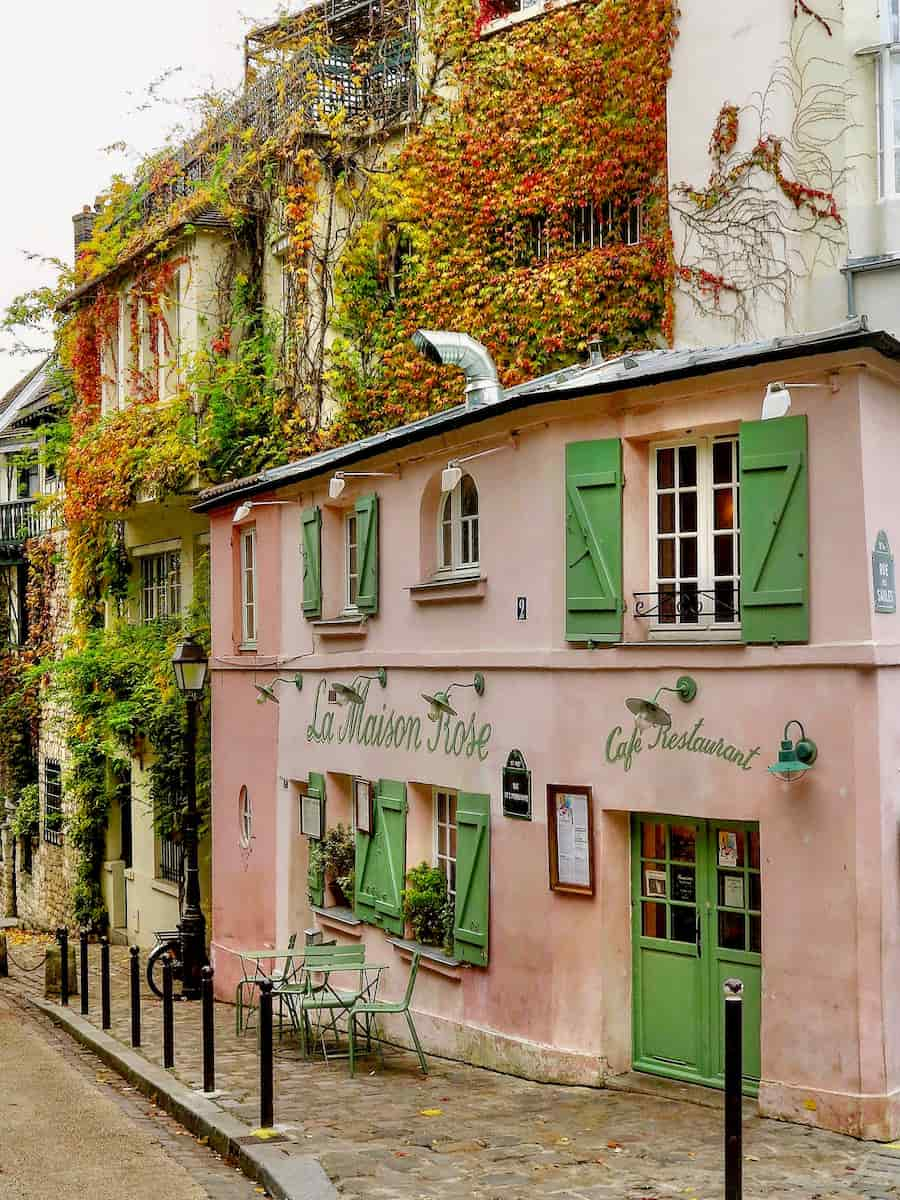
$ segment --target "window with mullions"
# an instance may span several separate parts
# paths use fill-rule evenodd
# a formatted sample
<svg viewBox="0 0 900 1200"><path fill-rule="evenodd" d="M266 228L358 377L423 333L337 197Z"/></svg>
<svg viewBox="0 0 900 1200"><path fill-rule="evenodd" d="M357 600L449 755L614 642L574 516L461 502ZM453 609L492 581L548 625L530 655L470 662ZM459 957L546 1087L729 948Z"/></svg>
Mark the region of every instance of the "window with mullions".
<svg viewBox="0 0 900 1200"><path fill-rule="evenodd" d="M457 827L457 797L455 793L438 790L434 791L435 818L435 863L442 870L447 883L448 895L451 901L455 901L456 891Z"/></svg>
<svg viewBox="0 0 900 1200"><path fill-rule="evenodd" d="M671 446L659 446L652 449L654 494L651 509L651 549L656 625L693 631L718 628L733 629L739 625L740 533L738 438L724 437Z"/></svg>
<svg viewBox="0 0 900 1200"><path fill-rule="evenodd" d="M480 552L479 523L479 501L477 488L471 476L465 474L453 490L444 497L440 507L439 550L439 571L469 573L478 569Z"/></svg>
<svg viewBox="0 0 900 1200"><path fill-rule="evenodd" d="M143 556L140 561L141 567L141 619L144 624L175 617L180 614L181 600L180 551L170 551L159 554Z"/></svg>
<svg viewBox="0 0 900 1200"><path fill-rule="evenodd" d="M63 838L62 783L61 766L57 761L46 760L44 766L44 814L43 837L44 841L56 845L62 845Z"/></svg>
<svg viewBox="0 0 900 1200"><path fill-rule="evenodd" d="M879 53L876 66L877 90L877 111L876 116L878 179L879 196L883 197L900 195L900 52L885 46ZM892 29L892 40L897 41L898 33ZM891 18L892 28L895 22L895 15L892 9Z"/></svg>
<svg viewBox="0 0 900 1200"><path fill-rule="evenodd" d="M245 646L255 646L257 639L256 572L256 526L242 528L240 540L241 602L241 644Z"/></svg>
<svg viewBox="0 0 900 1200"><path fill-rule="evenodd" d="M359 594L359 566L358 518L356 512L350 512L345 519L345 608L350 611L355 611L357 607Z"/></svg>

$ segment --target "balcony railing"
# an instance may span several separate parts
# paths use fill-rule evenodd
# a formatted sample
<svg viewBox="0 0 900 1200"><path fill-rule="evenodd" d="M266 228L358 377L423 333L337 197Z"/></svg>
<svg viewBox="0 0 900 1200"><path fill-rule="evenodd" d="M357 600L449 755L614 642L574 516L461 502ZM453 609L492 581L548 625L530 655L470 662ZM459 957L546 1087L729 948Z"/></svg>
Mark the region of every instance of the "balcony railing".
<svg viewBox="0 0 900 1200"><path fill-rule="evenodd" d="M10 502L0 503L0 548L18 547L30 538L38 536L49 528L49 519L46 510L38 506L34 499L24 499Z"/></svg>
<svg viewBox="0 0 900 1200"><path fill-rule="evenodd" d="M730 581L716 582L712 590L699 589L695 583L664 584L655 592L634 593L633 613L636 618L653 620L660 625L686 626L702 624L734 624L740 621L740 586Z"/></svg>

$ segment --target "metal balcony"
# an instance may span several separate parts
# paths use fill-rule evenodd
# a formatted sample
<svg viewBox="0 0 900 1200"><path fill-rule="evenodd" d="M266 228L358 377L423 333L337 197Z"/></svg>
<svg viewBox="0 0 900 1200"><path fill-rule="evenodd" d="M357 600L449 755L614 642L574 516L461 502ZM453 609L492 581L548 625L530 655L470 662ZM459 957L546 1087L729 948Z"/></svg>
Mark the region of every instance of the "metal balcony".
<svg viewBox="0 0 900 1200"><path fill-rule="evenodd" d="M22 499L16 501L0 503L0 549L8 550L22 546L27 539L41 535L50 527L46 510L37 506L34 499Z"/></svg>

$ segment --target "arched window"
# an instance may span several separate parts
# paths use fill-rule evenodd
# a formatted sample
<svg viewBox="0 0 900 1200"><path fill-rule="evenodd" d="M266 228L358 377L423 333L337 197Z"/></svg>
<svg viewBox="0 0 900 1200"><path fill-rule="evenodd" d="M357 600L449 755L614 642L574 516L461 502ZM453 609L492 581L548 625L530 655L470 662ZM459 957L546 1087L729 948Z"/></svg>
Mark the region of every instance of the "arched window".
<svg viewBox="0 0 900 1200"><path fill-rule="evenodd" d="M252 821L253 817L252 808L252 803L247 786L243 785L240 789L239 794L239 836L241 848L249 849L252 839Z"/></svg>
<svg viewBox="0 0 900 1200"><path fill-rule="evenodd" d="M465 474L455 488L444 497L439 508L438 555L439 570L446 572L470 572L479 566L479 505L477 488L471 475Z"/></svg>

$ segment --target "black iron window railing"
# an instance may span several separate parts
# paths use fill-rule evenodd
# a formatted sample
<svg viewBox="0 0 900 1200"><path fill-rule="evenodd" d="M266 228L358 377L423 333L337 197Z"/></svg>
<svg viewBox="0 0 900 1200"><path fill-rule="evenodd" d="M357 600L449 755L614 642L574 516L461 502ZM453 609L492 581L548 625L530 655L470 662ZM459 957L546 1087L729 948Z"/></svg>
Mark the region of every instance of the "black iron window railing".
<svg viewBox="0 0 900 1200"><path fill-rule="evenodd" d="M182 876L183 851L181 842L177 841L166 835L159 837L158 846L158 878L171 882L180 883Z"/></svg>
<svg viewBox="0 0 900 1200"><path fill-rule="evenodd" d="M48 528L48 517L46 511L38 506L33 499L22 499L20 500L0 503L0 546L18 545L32 537L38 536Z"/></svg>
<svg viewBox="0 0 900 1200"><path fill-rule="evenodd" d="M58 846L63 844L62 786L61 765L57 762L48 760L45 762L44 795L44 811L43 838L45 842Z"/></svg>
<svg viewBox="0 0 900 1200"><path fill-rule="evenodd" d="M729 582L718 583L711 589L701 589L690 583L662 585L658 591L633 594L635 618L650 619L660 625L670 624L674 626L696 625L737 624L740 620L740 586Z"/></svg>

